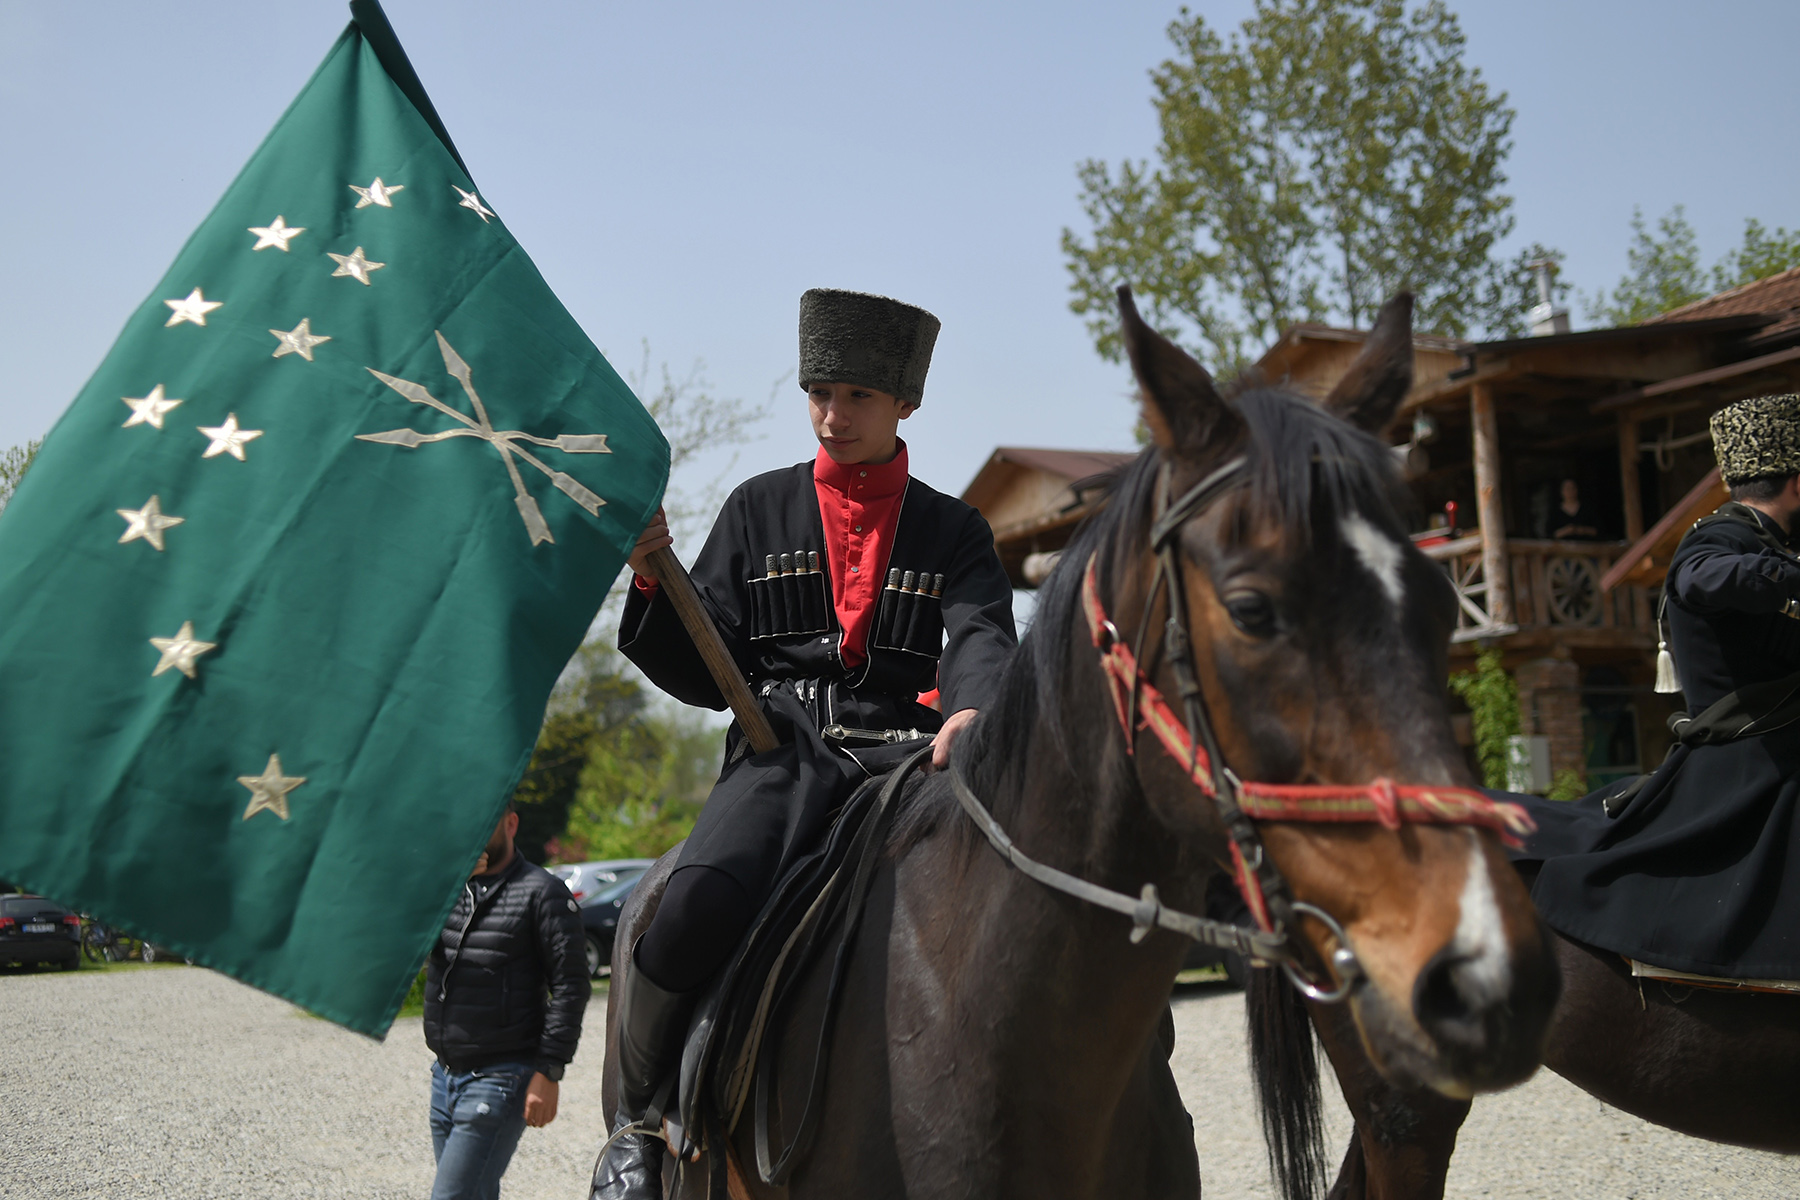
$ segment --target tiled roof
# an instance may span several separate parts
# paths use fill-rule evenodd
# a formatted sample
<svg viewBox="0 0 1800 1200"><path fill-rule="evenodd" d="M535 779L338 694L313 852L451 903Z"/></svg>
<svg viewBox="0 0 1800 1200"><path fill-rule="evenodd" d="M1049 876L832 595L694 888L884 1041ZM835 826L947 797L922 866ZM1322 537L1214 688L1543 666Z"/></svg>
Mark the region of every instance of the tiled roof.
<svg viewBox="0 0 1800 1200"><path fill-rule="evenodd" d="M1775 275L1740 286L1668 311L1646 320L1643 324L1702 320L1743 314L1764 313L1771 315L1771 323L1757 332L1756 339L1762 341L1800 330L1800 266Z"/></svg>

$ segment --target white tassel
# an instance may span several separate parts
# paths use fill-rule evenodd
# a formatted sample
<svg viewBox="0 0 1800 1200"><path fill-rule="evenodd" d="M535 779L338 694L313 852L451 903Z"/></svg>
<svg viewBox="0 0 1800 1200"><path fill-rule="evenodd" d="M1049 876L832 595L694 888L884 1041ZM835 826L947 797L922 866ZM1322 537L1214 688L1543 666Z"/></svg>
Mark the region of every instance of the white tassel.
<svg viewBox="0 0 1800 1200"><path fill-rule="evenodd" d="M1676 671L1674 660L1667 647L1666 642L1659 639L1654 687L1655 692L1661 694L1679 693L1682 689Z"/></svg>

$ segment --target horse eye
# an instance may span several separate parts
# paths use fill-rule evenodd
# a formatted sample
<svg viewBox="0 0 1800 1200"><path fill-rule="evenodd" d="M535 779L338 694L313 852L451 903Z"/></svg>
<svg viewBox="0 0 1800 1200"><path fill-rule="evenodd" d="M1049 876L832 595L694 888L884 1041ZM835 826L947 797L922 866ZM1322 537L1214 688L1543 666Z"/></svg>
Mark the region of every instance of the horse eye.
<svg viewBox="0 0 1800 1200"><path fill-rule="evenodd" d="M1276 609L1269 596L1259 591L1243 590L1230 593L1224 599L1225 607L1233 622L1244 633L1257 638L1270 638L1277 632Z"/></svg>

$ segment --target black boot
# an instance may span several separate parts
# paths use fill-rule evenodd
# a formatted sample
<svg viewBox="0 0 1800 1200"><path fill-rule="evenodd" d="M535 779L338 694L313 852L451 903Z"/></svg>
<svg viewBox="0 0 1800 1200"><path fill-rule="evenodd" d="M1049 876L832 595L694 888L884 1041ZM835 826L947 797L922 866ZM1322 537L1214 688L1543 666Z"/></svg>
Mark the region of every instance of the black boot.
<svg viewBox="0 0 1800 1200"><path fill-rule="evenodd" d="M679 1056L693 992L666 992L637 967L634 947L632 968L620 986L617 1028L619 1071L619 1104L610 1132L641 1121L661 1084L679 1068ZM662 1171L666 1148L663 1141L651 1135L634 1133L620 1136L601 1157L595 1169L590 1200L662 1200ZM674 1103L673 1088L668 1103Z"/></svg>

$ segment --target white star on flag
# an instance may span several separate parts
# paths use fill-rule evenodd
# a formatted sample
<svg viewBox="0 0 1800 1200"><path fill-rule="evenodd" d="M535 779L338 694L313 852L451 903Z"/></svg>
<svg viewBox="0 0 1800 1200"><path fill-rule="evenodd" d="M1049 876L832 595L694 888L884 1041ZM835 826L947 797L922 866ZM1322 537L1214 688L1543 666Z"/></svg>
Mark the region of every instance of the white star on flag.
<svg viewBox="0 0 1800 1200"><path fill-rule="evenodd" d="M202 458L211 458L223 453L228 454L240 461L246 461L244 446L248 442L263 435L262 430L241 429L237 424L234 413L229 413L224 425L213 427L197 427L209 440L209 446L203 453Z"/></svg>
<svg viewBox="0 0 1800 1200"><path fill-rule="evenodd" d="M291 354L298 354L310 363L314 359L313 350L318 345L332 340L330 336L315 335L310 331L310 318L303 318L292 331L270 329L269 333L276 337L279 343L272 356L278 358Z"/></svg>
<svg viewBox="0 0 1800 1200"><path fill-rule="evenodd" d="M140 538L147 541L153 548L160 552L164 550L164 530L184 522L185 518L164 515L161 511L158 496L152 495L140 510L116 509L117 513L127 521L126 532L118 539L120 545Z"/></svg>
<svg viewBox="0 0 1800 1200"><path fill-rule="evenodd" d="M266 248L274 247L284 252L289 252L289 241L305 231L305 227L290 227L285 225L283 216L278 215L270 225L265 227L249 227L247 231L257 235L257 243L252 247L253 251L260 251Z"/></svg>
<svg viewBox="0 0 1800 1200"><path fill-rule="evenodd" d="M163 417L175 407L184 402L180 399L166 398L163 384L158 383L149 394L140 398L120 397L133 412L123 423L122 427L126 428L140 424L147 424L158 430L163 429Z"/></svg>
<svg viewBox="0 0 1800 1200"><path fill-rule="evenodd" d="M192 620L183 622L174 638L154 638L147 639L162 655L152 674L153 678L172 668L178 670L189 679L195 679L197 675L195 664L198 657L216 648L217 644L201 641L196 638Z"/></svg>
<svg viewBox="0 0 1800 1200"><path fill-rule="evenodd" d="M476 213L486 224L495 213L484 205L476 192L462 189L456 185L452 184L453 189L463 198L459 201L459 206L467 208Z"/></svg>
<svg viewBox="0 0 1800 1200"><path fill-rule="evenodd" d="M326 252L339 266L332 273L332 277L349 276L368 286L371 282L371 272L381 269L387 264L366 260L362 246L357 246L351 255L347 256Z"/></svg>
<svg viewBox="0 0 1800 1200"><path fill-rule="evenodd" d="M263 774L258 777L240 776L237 781L251 791L252 797L242 819L247 820L260 811L271 811L284 821L289 820L288 793L307 781L305 777L288 777L284 775L278 754L271 754Z"/></svg>
<svg viewBox="0 0 1800 1200"><path fill-rule="evenodd" d="M206 325L206 314L222 306L224 302L206 301L200 287L195 287L186 298L162 301L172 310L172 315L165 323L165 327L172 327L185 322L189 322L202 326Z"/></svg>
<svg viewBox="0 0 1800 1200"><path fill-rule="evenodd" d="M372 205L392 208L391 197L404 189L404 185L385 185L379 175L367 188L352 184L348 186L360 196L355 208L359 209Z"/></svg>

